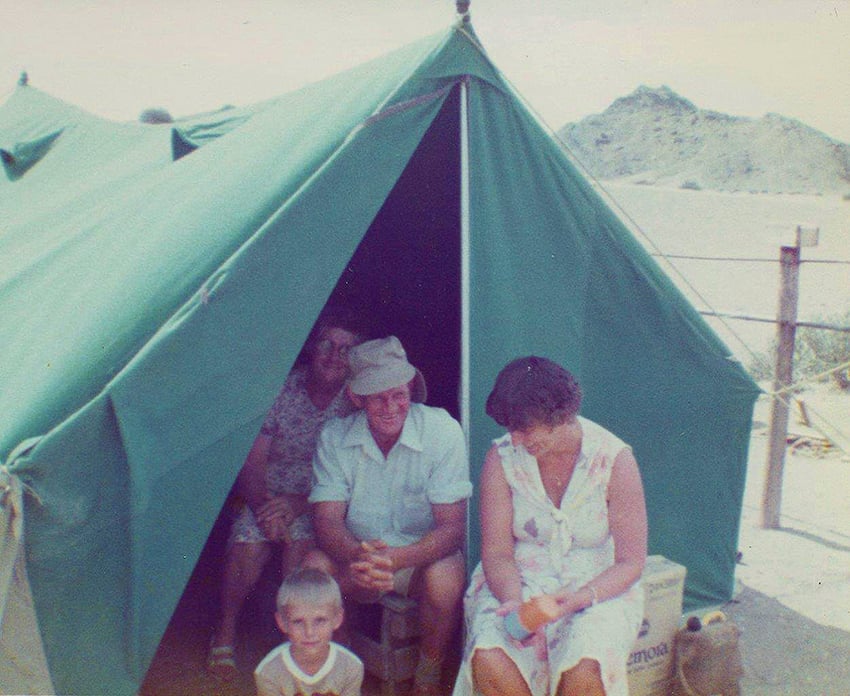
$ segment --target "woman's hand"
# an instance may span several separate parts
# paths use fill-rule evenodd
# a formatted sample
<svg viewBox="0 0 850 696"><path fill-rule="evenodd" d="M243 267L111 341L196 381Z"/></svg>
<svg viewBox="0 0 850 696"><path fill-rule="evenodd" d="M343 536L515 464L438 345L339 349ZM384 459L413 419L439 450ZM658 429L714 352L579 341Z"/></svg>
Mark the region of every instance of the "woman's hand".
<svg viewBox="0 0 850 696"><path fill-rule="evenodd" d="M537 658L542 660L546 659L547 647L545 632L545 626L542 626L523 640L518 640L509 635L508 637L512 644L520 649L524 648L533 647ZM496 610L496 615L504 617L514 611L518 610L522 603L520 600L508 600L500 605Z"/></svg>
<svg viewBox="0 0 850 696"><path fill-rule="evenodd" d="M261 505L256 515L257 524L265 536L271 541L286 541L288 529L296 517L296 512L290 498L285 495L272 497Z"/></svg>
<svg viewBox="0 0 850 696"><path fill-rule="evenodd" d="M519 600L508 600L500 605L496 610L496 614L503 617L518 609L523 603Z"/></svg>

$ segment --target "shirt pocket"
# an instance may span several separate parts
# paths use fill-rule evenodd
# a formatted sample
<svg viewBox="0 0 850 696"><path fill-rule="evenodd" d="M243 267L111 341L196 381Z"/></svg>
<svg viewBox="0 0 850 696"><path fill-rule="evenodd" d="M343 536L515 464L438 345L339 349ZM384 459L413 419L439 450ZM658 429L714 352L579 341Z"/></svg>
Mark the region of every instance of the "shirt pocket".
<svg viewBox="0 0 850 696"><path fill-rule="evenodd" d="M433 528L434 524L431 506L423 487L404 487L401 492L401 498L396 526L400 533L417 537L423 536Z"/></svg>

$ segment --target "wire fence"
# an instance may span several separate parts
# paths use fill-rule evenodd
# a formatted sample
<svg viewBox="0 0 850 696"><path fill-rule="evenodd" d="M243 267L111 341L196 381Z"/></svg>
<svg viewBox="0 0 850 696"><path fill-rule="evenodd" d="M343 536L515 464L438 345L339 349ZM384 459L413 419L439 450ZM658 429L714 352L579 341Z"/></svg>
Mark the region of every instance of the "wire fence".
<svg viewBox="0 0 850 696"><path fill-rule="evenodd" d="M831 355L836 364L827 364L816 374L807 374L801 379L791 384L781 384L774 380L773 391L769 392L771 398L789 408L795 405L800 408L804 408L802 402L796 399L795 395L808 385L825 379L843 377L838 383L850 384L850 345L845 351ZM831 443L838 441L846 442L850 440L846 432L849 423L836 423L825 417L809 406L808 410L817 417L817 423L807 421L806 425L822 435L825 441ZM712 309L699 309L699 314L726 319L766 323L780 326L783 322L779 316L774 317L758 316L734 312L725 312ZM668 259L673 258L700 261L723 262L765 262L780 265L780 259L680 255L652 254ZM850 334L850 325L843 325L821 321L799 320L795 318L792 323L795 331L799 328ZM850 266L850 261L840 260L799 260L798 265L821 263ZM793 363L794 357L794 347L786 358ZM781 358L778 351L775 358L777 367ZM796 299L797 290L795 286L792 290ZM845 316L850 320L850 311Z"/></svg>

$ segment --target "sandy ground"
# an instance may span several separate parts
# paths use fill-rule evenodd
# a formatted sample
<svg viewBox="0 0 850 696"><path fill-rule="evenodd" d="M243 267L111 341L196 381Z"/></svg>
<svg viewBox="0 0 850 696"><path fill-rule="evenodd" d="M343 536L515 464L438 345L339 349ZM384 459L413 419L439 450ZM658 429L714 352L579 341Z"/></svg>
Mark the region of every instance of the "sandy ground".
<svg viewBox="0 0 850 696"><path fill-rule="evenodd" d="M770 407L768 397L762 397L756 407L739 543L742 558L736 573L737 595L723 609L742 629L741 647L745 671L742 687L743 696L813 695L834 696L850 694L850 495L850 455L834 448L827 453L818 447L800 446L786 455L780 525L778 529L762 529L761 509L767 458L767 441ZM840 432L831 431L837 440L850 434L850 395L841 394L823 385L798 395L816 414ZM816 434L802 426L792 415L788 433Z"/></svg>
<svg viewBox="0 0 850 696"><path fill-rule="evenodd" d="M850 693L850 475L850 456L836 448L826 451L816 446L799 446L786 456L780 528L767 530L760 525L770 407L768 397L762 397L756 405L740 534L741 563L737 566L735 597L720 608L742 629L741 646L745 674L741 683L743 696L842 696ZM243 625L251 625L237 654L242 674L231 684L219 684L204 672L203 661L210 629L209 620L215 611L214 566L215 548L211 547L199 566L140 694L144 696L254 696L251 669L280 639L270 619L270 603L275 580L270 576L247 608ZM850 435L850 394L841 394L823 385L799 394L812 412L838 429L843 437ZM789 431L811 435L818 434L801 426L792 415ZM378 693L377 684L369 681L364 692L369 696Z"/></svg>

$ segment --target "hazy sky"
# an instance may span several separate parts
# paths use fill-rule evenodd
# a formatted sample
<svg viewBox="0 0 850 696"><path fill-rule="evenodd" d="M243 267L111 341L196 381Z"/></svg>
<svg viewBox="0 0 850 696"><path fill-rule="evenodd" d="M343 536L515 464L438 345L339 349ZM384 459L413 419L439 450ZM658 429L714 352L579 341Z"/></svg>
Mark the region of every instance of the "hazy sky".
<svg viewBox="0 0 850 696"><path fill-rule="evenodd" d="M602 110L640 85L668 86L700 107L740 116L759 117L771 111L798 119L839 140L850 143L850 0L471 0L473 26L494 62L552 129ZM100 115L119 120L134 120L145 107L162 106L176 117L218 108L225 104L247 104L280 94L449 27L454 17L454 0L0 0L0 101L12 91L22 69L28 71L32 85Z"/></svg>

